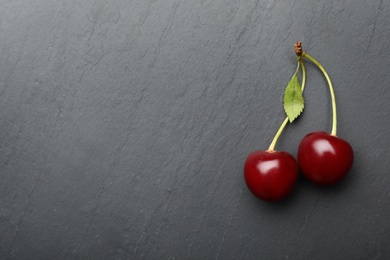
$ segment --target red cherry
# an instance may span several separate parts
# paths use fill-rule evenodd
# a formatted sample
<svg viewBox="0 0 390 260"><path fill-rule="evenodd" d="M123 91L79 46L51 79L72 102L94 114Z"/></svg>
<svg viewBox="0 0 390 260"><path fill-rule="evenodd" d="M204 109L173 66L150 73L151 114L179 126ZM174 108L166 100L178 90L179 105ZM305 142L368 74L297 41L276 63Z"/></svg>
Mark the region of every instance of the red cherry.
<svg viewBox="0 0 390 260"><path fill-rule="evenodd" d="M251 153L246 159L244 167L244 177L249 190L258 198L268 201L277 201L283 199L292 191L298 175L298 166L293 156L287 152L281 151L263 151L259 150Z"/></svg>
<svg viewBox="0 0 390 260"><path fill-rule="evenodd" d="M342 139L322 131L318 131L309 134L304 137L301 142L298 149L298 164L301 171L306 178L315 183L322 185L330 185L336 183L346 176L352 165L354 156L352 148L349 143Z"/></svg>

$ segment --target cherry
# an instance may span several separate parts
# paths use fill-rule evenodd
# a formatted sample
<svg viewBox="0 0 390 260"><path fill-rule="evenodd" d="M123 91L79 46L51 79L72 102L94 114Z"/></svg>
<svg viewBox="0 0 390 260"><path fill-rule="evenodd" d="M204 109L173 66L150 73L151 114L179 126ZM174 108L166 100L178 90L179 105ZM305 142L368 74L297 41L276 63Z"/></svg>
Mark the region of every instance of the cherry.
<svg viewBox="0 0 390 260"><path fill-rule="evenodd" d="M346 141L338 137L322 131L318 131L309 134L304 137L301 142L298 149L298 164L301 171L304 176L311 181L317 184L324 185L330 185L336 183L346 176L352 165L354 156L353 155L353 151L351 145Z"/></svg>
<svg viewBox="0 0 390 260"><path fill-rule="evenodd" d="M298 149L298 161L299 167L305 177L315 183L322 185L330 185L339 181L345 177L352 166L353 160L353 151L351 145L346 141L337 137L337 115L336 102L334 90L332 83L328 74L322 65L314 58L308 54L302 51L301 56L310 60L320 69L327 81L331 98L333 119L332 122L332 129L331 134L321 131L311 133L305 136L301 142Z"/></svg>
<svg viewBox="0 0 390 260"><path fill-rule="evenodd" d="M292 155L283 151L266 151L258 150L251 153L247 158L244 165L244 177L249 190L258 198L268 201L278 201L286 197L292 190L297 179L298 173L298 166L296 161Z"/></svg>
<svg viewBox="0 0 390 260"><path fill-rule="evenodd" d="M279 128L267 151L262 150L258 150L251 153L247 158L244 165L244 178L247 186L252 193L257 197L266 201L280 201L289 195L293 189L298 176L298 165L294 157L287 152L274 150L276 143L289 121L291 122L298 117L302 110L304 105L303 96L299 101L299 96L301 96L305 86L306 78L306 71L303 61L299 57L297 68L293 76L287 86L285 93L287 92L287 100L285 95L285 109L286 107L286 99L289 107L287 111L292 112L291 115L287 114L287 116ZM298 73L300 66L302 69L302 84L299 89Z"/></svg>

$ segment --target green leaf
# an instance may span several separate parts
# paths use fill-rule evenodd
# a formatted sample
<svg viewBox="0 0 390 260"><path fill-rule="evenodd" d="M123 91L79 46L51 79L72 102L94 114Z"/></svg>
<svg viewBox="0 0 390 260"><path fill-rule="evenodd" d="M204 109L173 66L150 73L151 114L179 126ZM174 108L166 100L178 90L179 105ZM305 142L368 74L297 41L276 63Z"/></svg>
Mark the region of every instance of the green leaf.
<svg viewBox="0 0 390 260"><path fill-rule="evenodd" d="M304 101L301 88L298 77L298 69L297 69L290 81L289 81L285 90L284 97L284 109L287 116L291 124L291 122L292 122L300 115L304 108Z"/></svg>

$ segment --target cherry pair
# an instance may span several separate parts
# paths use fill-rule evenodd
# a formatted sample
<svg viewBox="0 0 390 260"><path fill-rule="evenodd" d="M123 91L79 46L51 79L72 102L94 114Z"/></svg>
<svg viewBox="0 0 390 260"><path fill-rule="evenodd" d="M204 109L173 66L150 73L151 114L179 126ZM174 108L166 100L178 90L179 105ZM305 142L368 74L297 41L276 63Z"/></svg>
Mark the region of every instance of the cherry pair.
<svg viewBox="0 0 390 260"><path fill-rule="evenodd" d="M349 143L342 139L322 131L318 131L309 134L304 137L299 146L298 153L298 164L293 156L287 152L283 151L253 151L247 158L244 168L244 174L246 183L248 187L253 194L261 199L269 201L277 201L283 199L291 192L298 177L298 166L304 176L311 181L317 184L324 185L330 185L335 183L342 179L348 172L352 165L353 159L353 151Z"/></svg>
<svg viewBox="0 0 390 260"><path fill-rule="evenodd" d="M331 185L336 183L345 177L352 166L353 160L353 151L351 145L344 140L336 136L337 122L335 97L333 87L329 77L322 65L312 57L306 53L302 51L301 42L295 43L295 51L298 57L298 67L293 77L288 84L285 92L284 101L284 106L287 116L278 131L270 146L266 151L260 150L252 152L247 158L244 167L244 177L249 190L258 198L268 201L278 201L288 196L293 189L298 176L299 168L305 178L319 185ZM305 136L299 144L297 160L290 154L284 151L275 151L274 148L278 139L287 123L292 121L299 116L303 109L303 100L302 93L304 89L306 80L306 73L304 63L302 57L306 58L316 64L323 73L328 83L332 100L333 122L332 130L331 134L321 131L314 132ZM297 74L300 66L302 69L302 85L300 88Z"/></svg>

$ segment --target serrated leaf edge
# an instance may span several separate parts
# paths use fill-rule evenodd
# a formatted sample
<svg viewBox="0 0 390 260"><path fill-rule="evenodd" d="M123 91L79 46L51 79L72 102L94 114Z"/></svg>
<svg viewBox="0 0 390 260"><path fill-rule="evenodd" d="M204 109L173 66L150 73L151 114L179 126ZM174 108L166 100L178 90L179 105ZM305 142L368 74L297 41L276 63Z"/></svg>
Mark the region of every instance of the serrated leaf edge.
<svg viewBox="0 0 390 260"><path fill-rule="evenodd" d="M299 117L304 109L305 105L305 104L302 91L301 92L301 87L297 73L298 73L299 65L296 71L288 83L284 93L284 97L283 101L284 105L284 110L287 116L290 123L292 123L295 119ZM289 112L287 108L286 110L286 92L292 87L289 87L293 84L294 84L294 88L295 88L298 89L299 89L300 97L302 100L302 105L301 105L299 110L295 111L294 115L291 115L290 110ZM296 82L292 83L292 82L296 80L298 84L298 87L296 88ZM294 89L294 93L296 90Z"/></svg>

